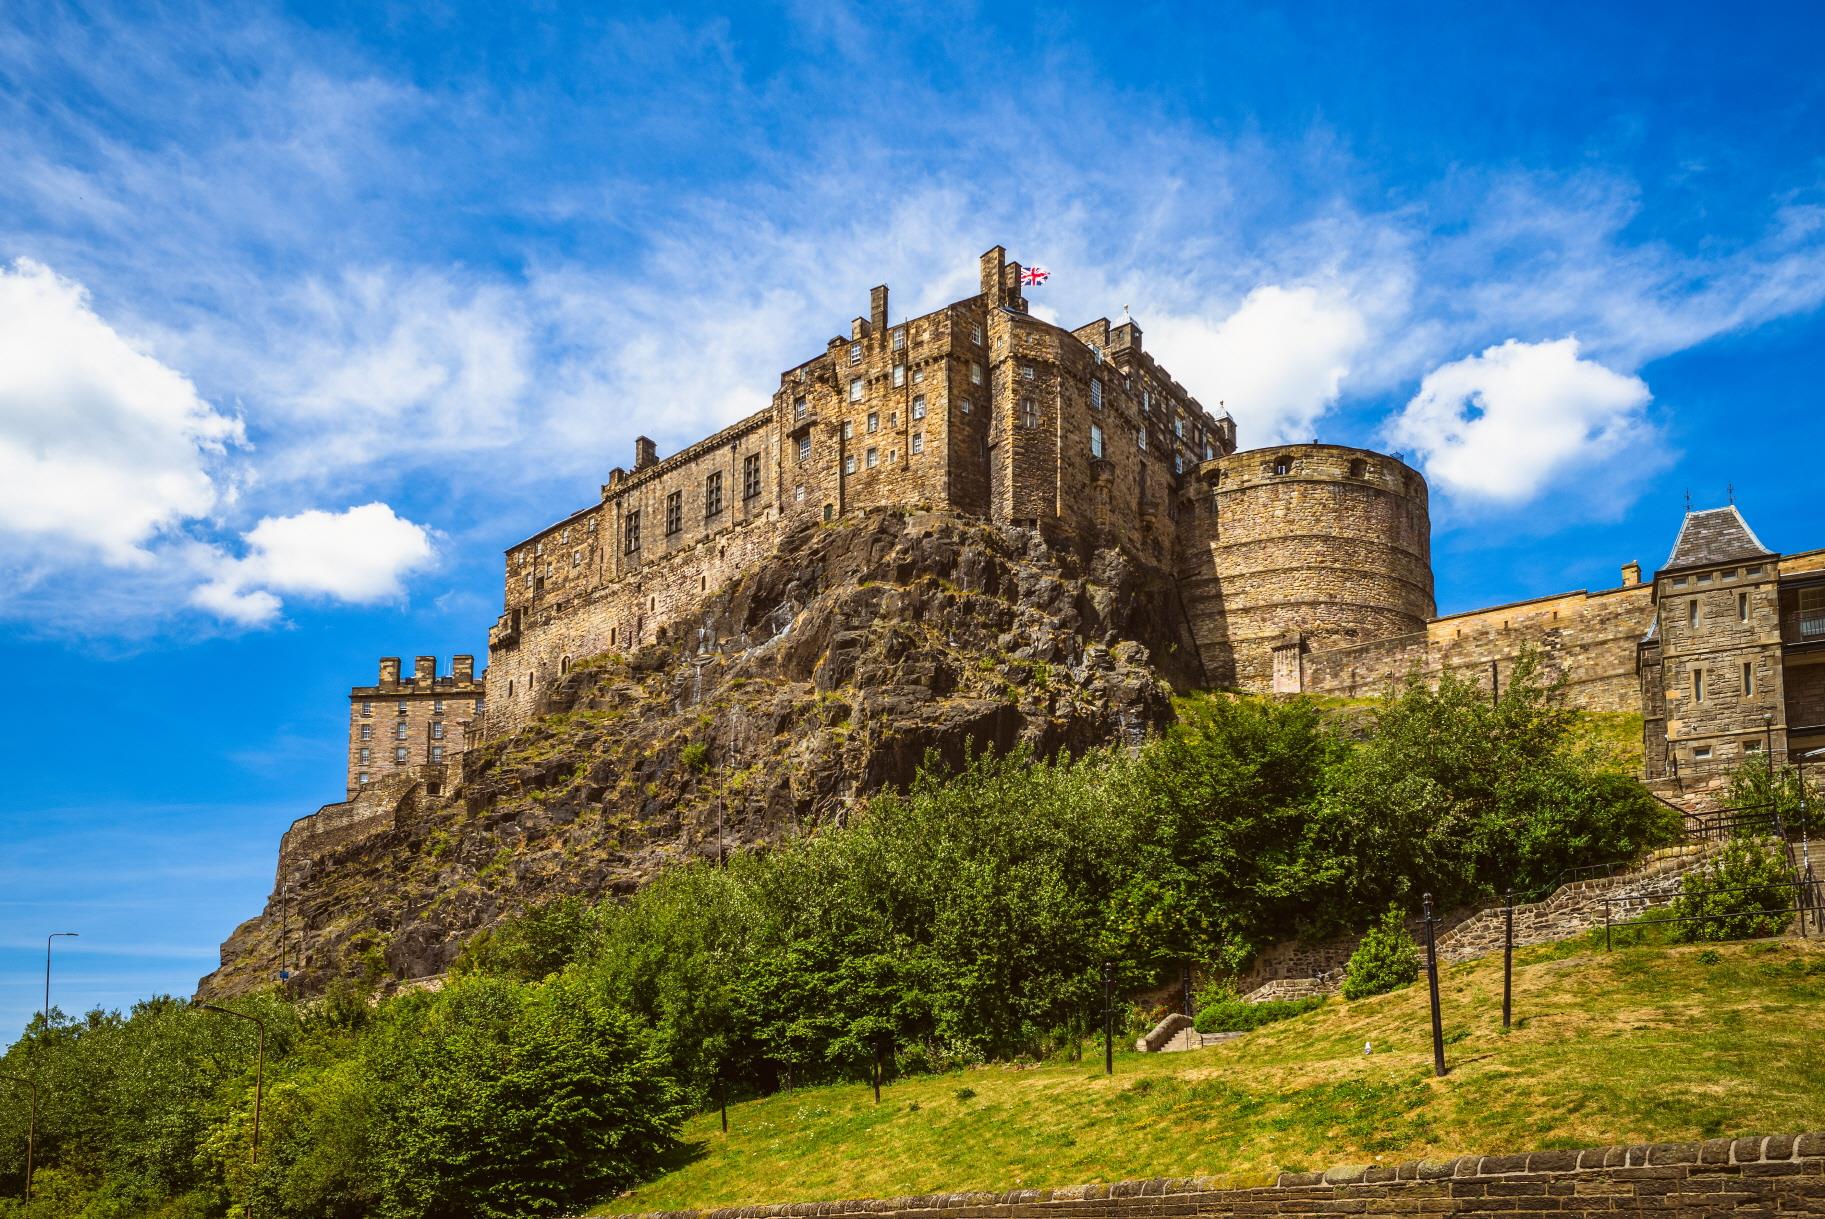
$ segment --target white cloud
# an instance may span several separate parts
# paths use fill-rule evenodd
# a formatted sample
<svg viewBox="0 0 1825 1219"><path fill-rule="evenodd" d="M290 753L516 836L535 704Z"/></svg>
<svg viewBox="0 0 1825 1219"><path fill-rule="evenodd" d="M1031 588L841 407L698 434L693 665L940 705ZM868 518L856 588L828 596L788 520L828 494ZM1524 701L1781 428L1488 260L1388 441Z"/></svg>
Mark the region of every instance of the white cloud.
<svg viewBox="0 0 1825 1219"><path fill-rule="evenodd" d="M1246 446L1312 439L1316 423L1337 400L1344 379L1369 336L1369 326L1362 313L1341 290L1269 285L1254 288L1231 315L1216 323L1197 317L1170 316L1144 325L1146 341L1179 380L1192 389L1214 413L1219 399L1236 418Z"/></svg>
<svg viewBox="0 0 1825 1219"><path fill-rule="evenodd" d="M95 313L82 286L33 261L20 260L0 271L0 533L11 535L11 549L44 550L46 543L69 542L115 566L149 563L148 543L159 535L211 513L225 497L216 469L228 446L244 441L241 422L214 411L185 376L147 354Z"/></svg>
<svg viewBox="0 0 1825 1219"><path fill-rule="evenodd" d="M216 556L212 580L193 591L192 603L245 626L272 621L283 608L279 592L357 604L371 604L403 596L402 576L429 566L435 555L428 529L398 516L388 504L374 502L335 513L312 509L292 516L263 518L243 539L248 552L238 560Z"/></svg>
<svg viewBox="0 0 1825 1219"><path fill-rule="evenodd" d="M1389 444L1417 453L1433 486L1467 505L1520 506L1575 474L1604 474L1585 487L1587 499L1621 501L1642 473L1655 468L1662 453L1659 436L1645 416L1652 394L1641 378L1621 374L1581 355L1579 340L1569 338L1530 344L1512 340L1436 369L1423 378L1418 393L1385 427Z"/></svg>

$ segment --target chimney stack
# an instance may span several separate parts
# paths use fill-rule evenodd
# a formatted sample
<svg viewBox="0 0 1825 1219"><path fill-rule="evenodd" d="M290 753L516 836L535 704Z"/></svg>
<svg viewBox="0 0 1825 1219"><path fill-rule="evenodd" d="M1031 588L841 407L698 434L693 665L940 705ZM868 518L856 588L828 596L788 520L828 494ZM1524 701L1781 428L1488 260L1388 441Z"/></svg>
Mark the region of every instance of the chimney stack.
<svg viewBox="0 0 1825 1219"><path fill-rule="evenodd" d="M436 656L421 655L415 657L414 672L414 680L417 684L428 687L434 683L436 671Z"/></svg>
<svg viewBox="0 0 1825 1219"><path fill-rule="evenodd" d="M1622 565L1621 569L1622 581L1622 586L1626 588L1641 585L1641 564L1637 561L1631 561Z"/></svg>
<svg viewBox="0 0 1825 1219"><path fill-rule="evenodd" d="M871 290L871 316L872 331L876 336L885 332L888 322L888 302L889 290L886 285L878 285Z"/></svg>
<svg viewBox="0 0 1825 1219"><path fill-rule="evenodd" d="M985 299L985 304L992 308L1004 304L1006 299L1004 281L1005 247L995 246L980 257L980 280L981 292Z"/></svg>
<svg viewBox="0 0 1825 1219"><path fill-rule="evenodd" d="M654 441L644 436L638 436L635 442L635 464L634 469L638 471L646 468L656 463L657 459L656 445Z"/></svg>
<svg viewBox="0 0 1825 1219"><path fill-rule="evenodd" d="M389 688L396 687L399 683L401 667L400 657L383 657L380 661L379 686Z"/></svg>
<svg viewBox="0 0 1825 1219"><path fill-rule="evenodd" d="M460 654L452 657L452 676L457 684L472 684L474 676L474 659L472 655Z"/></svg>

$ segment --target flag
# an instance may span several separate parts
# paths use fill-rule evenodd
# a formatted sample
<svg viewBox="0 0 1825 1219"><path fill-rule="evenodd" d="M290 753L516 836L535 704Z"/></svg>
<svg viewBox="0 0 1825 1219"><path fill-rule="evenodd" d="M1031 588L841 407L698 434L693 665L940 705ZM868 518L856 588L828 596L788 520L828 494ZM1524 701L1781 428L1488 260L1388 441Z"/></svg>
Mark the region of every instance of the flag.
<svg viewBox="0 0 1825 1219"><path fill-rule="evenodd" d="M1032 266L1023 270L1021 277L1022 284L1028 286L1037 286L1043 284L1050 276L1049 270L1038 266Z"/></svg>

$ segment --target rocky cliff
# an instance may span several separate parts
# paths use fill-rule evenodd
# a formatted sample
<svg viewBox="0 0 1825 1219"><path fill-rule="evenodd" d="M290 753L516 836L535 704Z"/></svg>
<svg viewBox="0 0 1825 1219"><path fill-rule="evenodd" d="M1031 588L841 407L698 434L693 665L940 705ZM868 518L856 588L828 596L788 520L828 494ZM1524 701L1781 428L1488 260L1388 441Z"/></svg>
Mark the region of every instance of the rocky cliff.
<svg viewBox="0 0 1825 1219"><path fill-rule="evenodd" d="M1172 582L1113 551L1055 547L1038 533L940 513L877 512L789 533L771 559L705 599L694 617L669 624L660 643L633 654L590 657L549 687L539 720L516 734L471 749L438 797L420 783L394 782L339 810L333 833L304 820L288 835L273 899L222 946L222 967L199 983L204 998L264 985L277 975L282 931L299 988L308 993L343 975L397 981L442 973L468 935L529 904L561 895L627 892L670 861L756 847L842 819L857 799L910 780L928 755L955 765L971 751L1028 745L1044 755L1138 737L1170 718L1169 686L1199 683L1202 673Z"/></svg>

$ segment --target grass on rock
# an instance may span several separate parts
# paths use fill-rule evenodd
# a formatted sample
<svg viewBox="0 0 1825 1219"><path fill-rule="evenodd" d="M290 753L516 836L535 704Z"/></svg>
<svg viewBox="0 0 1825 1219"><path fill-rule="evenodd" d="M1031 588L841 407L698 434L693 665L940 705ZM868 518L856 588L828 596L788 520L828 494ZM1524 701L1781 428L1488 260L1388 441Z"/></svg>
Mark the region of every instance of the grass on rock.
<svg viewBox="0 0 1825 1219"><path fill-rule="evenodd" d="M1603 952L1599 937L1519 951L1515 976L1515 1029L1501 1031L1501 956L1445 968L1440 979L1450 1075L1433 1078L1425 984L1349 1004L1333 998L1318 1010L1201 1051L1145 1055L1117 1049L1115 1076L1102 1075L1101 1044L1086 1045L1082 1062L992 1067L893 1081L877 1107L864 1083L795 1090L731 1107L725 1136L713 1111L689 1121L679 1167L601 1209L613 1213L1068 1185L1150 1177L1212 1176L1237 1186L1268 1182L1276 1172L1432 1157L1825 1129L1825 1057L1816 1052L1817 1018L1825 997L1825 945L1793 939L1705 947L1646 945Z"/></svg>

